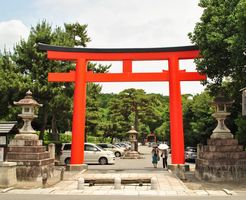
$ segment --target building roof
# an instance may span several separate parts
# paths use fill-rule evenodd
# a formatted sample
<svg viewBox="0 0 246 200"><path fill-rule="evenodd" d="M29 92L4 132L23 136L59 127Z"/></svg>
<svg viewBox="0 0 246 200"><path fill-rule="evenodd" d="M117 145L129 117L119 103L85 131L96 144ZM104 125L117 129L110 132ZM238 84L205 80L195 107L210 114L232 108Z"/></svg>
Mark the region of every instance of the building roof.
<svg viewBox="0 0 246 200"><path fill-rule="evenodd" d="M17 124L17 121L6 121L4 122L0 122L0 134L6 133L6 134L10 132L14 129Z"/></svg>

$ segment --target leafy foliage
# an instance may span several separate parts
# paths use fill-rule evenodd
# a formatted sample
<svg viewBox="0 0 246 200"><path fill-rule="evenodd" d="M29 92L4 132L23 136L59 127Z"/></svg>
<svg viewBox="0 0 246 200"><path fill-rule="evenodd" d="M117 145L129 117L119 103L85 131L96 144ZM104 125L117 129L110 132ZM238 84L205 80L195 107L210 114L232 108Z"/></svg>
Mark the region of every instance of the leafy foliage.
<svg viewBox="0 0 246 200"><path fill-rule="evenodd" d="M241 112L241 96L239 90L246 86L246 28L246 0L200 0L200 5L204 10L204 11L201 17L201 21L197 23L193 33L189 34L191 40L198 46L201 51L201 58L196 59L197 69L202 73L207 74L208 78L206 82L208 89L212 95L216 96L223 91L223 95L229 97L235 101L230 110L231 114L226 122L232 133L236 133L239 138L243 135L243 131L246 127L244 121L243 123L244 118L238 117ZM245 145L246 143L242 138L238 141Z"/></svg>

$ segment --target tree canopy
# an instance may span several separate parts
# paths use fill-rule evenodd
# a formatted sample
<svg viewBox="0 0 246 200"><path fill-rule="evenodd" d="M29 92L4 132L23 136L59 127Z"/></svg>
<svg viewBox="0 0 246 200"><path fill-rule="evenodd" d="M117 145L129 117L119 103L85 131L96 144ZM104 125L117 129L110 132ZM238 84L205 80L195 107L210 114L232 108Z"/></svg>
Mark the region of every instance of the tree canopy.
<svg viewBox="0 0 246 200"><path fill-rule="evenodd" d="M242 101L240 89L244 88L246 85L246 0L200 0L199 6L204 9L200 20L196 25L193 33L189 33L190 40L199 47L201 56L196 59L197 70L208 75L208 79L205 83L209 92L214 96L220 95L222 92L224 96L226 96L234 100L234 103L230 109L232 113L227 122L231 131L237 135L244 135L241 131L245 129L245 124L243 117L241 117L241 105Z"/></svg>
<svg viewBox="0 0 246 200"><path fill-rule="evenodd" d="M246 70L245 66L246 64L246 14L246 0L200 0L199 6L203 8L204 10L200 20L196 25L193 33L189 34L191 41L199 47L200 51L201 57L196 60L197 67L200 72L207 74L208 78L209 78L207 83L212 84L221 84L225 77L229 77L234 82L240 85L239 87L246 84L246 78L245 74Z"/></svg>

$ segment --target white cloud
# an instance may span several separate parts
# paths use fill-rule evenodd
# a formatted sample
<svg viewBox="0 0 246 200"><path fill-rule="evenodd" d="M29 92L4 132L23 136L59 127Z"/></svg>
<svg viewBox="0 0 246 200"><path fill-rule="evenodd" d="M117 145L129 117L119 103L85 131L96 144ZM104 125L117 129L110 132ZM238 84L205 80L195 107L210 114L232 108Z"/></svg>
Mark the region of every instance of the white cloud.
<svg viewBox="0 0 246 200"><path fill-rule="evenodd" d="M12 50L14 45L18 42L19 42L21 38L25 40L28 36L29 32L29 28L24 25L20 20L11 20L9 21L4 21L0 22L0 39L1 37L0 44L0 49L2 52L5 47L7 51L8 50Z"/></svg>
<svg viewBox="0 0 246 200"><path fill-rule="evenodd" d="M88 24L89 35L92 39L92 42L87 46L92 47L132 47L177 46L187 45L191 43L187 37L187 33L192 31L202 12L202 9L197 6L199 0L130 0L69 0L43 0L37 2L36 6L39 11L39 15L46 17L54 23L73 22L78 21L82 23Z"/></svg>

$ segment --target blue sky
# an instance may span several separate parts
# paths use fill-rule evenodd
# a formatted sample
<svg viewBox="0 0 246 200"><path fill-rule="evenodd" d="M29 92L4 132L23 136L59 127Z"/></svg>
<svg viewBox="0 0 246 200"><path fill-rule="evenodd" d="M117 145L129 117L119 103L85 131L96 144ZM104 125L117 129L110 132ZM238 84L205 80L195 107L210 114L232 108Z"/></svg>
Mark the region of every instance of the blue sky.
<svg viewBox="0 0 246 200"><path fill-rule="evenodd" d="M199 0L100 0L7 0L2 0L0 10L0 51L4 48L11 49L15 43L21 39L26 39L31 26L35 26L38 21L45 20L54 26L61 26L64 22L68 23L77 22L84 24L88 24L88 33L92 40L88 45L88 47L118 48L123 47L158 47L179 46L192 45L187 36L188 32L192 32L202 13L202 9L198 5ZM118 92L126 88L132 87L145 89L148 93L152 92L168 95L168 83L149 83L111 83L103 84L103 92ZM147 64L140 62L133 63L133 71L160 71L167 68L167 62L148 62ZM194 94L202 92L203 88L199 82L187 82L181 84L181 89L182 93L190 93ZM188 71L195 71L195 66L192 61L181 62L181 69L185 69ZM112 65L111 72L119 72L121 69L120 62Z"/></svg>

